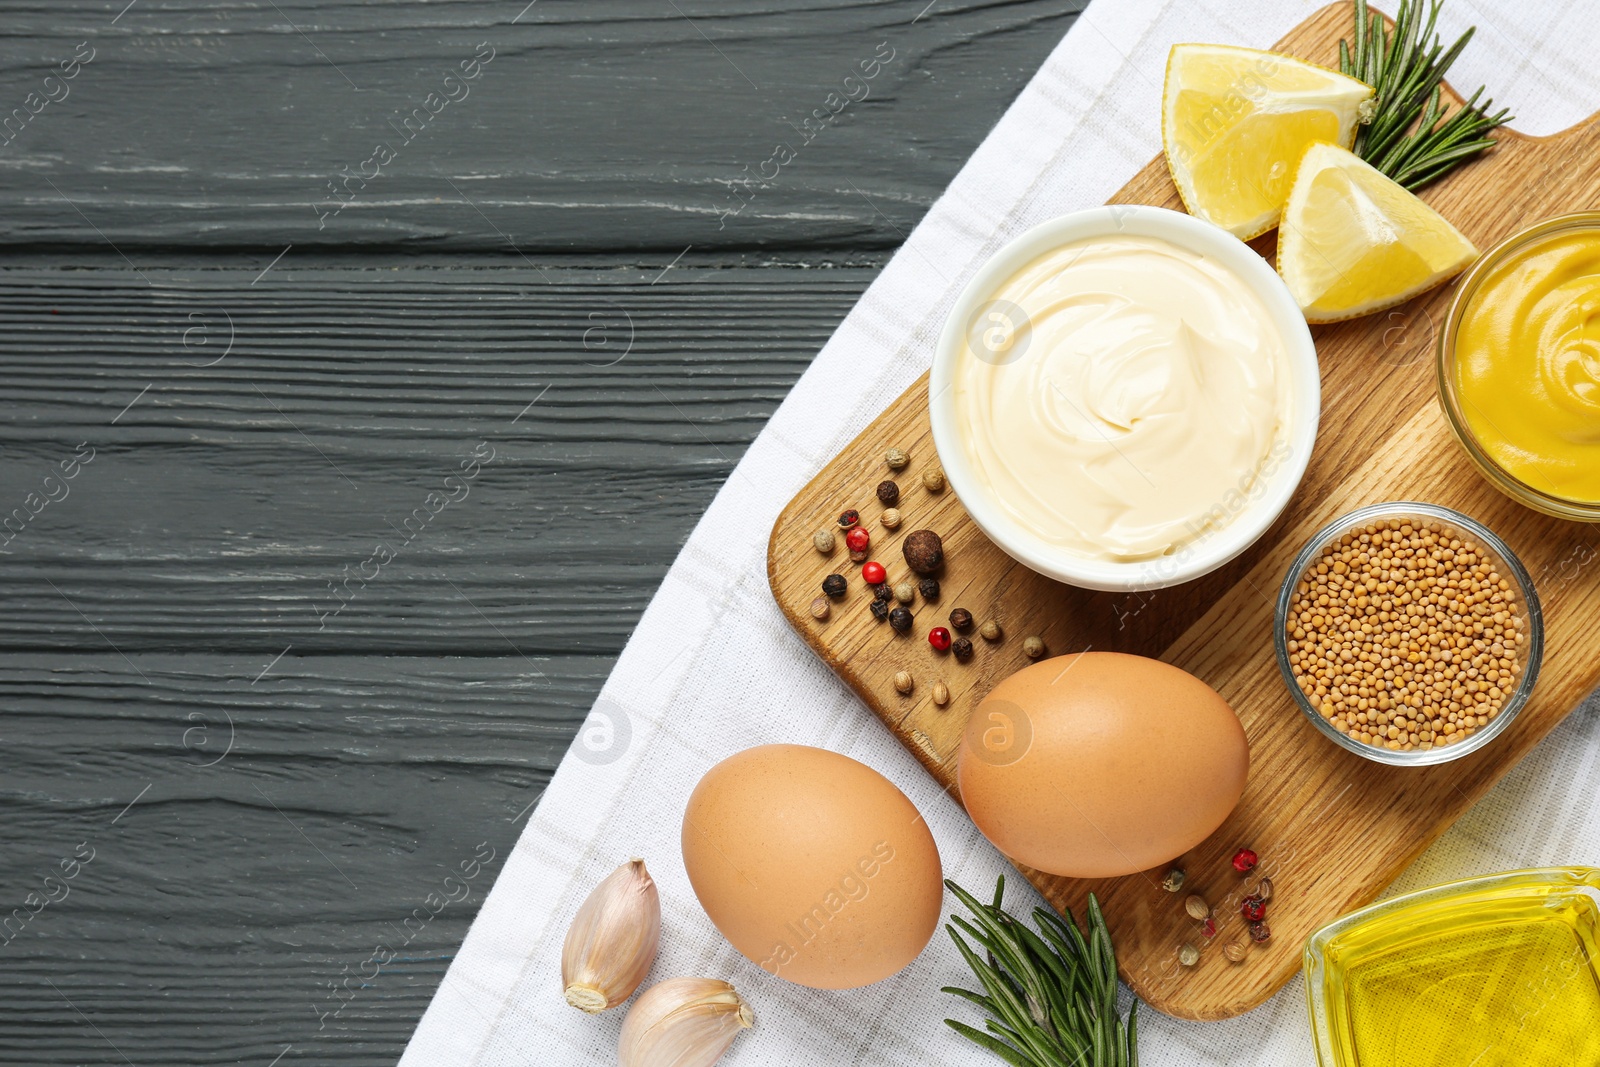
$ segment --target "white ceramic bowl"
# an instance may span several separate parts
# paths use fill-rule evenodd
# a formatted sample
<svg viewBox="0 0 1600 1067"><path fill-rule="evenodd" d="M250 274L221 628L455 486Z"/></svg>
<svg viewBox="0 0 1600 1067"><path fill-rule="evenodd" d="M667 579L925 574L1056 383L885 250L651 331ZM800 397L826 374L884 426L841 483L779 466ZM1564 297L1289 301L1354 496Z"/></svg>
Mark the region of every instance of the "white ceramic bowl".
<svg viewBox="0 0 1600 1067"><path fill-rule="evenodd" d="M1106 591L1137 591L1172 586L1198 578L1231 561L1257 540L1280 515L1302 478L1312 452L1320 415L1320 375L1315 347L1302 314L1280 277L1257 252L1220 228L1180 212L1147 206L1112 205L1062 216L1036 226L999 250L974 276L957 299L947 319L936 348L930 380L930 411L933 440L952 489L982 531L1009 555L1039 573L1071 585ZM1027 263L1061 245L1080 240L1121 234L1156 238L1207 257L1234 272L1262 302L1283 339L1291 375L1286 457L1253 488L1229 523L1165 556L1139 561L1094 560L1048 542L1013 519L994 499L991 489L967 461L963 422L956 408L952 384L954 368L967 342L966 324L997 289Z"/></svg>

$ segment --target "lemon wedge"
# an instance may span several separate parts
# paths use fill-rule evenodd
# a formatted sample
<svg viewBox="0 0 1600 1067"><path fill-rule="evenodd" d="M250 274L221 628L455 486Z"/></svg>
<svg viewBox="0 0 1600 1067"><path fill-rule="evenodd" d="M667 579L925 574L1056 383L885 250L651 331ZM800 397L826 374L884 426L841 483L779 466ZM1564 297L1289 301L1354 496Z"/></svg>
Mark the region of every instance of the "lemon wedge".
<svg viewBox="0 0 1600 1067"><path fill-rule="evenodd" d="M1232 46L1179 43L1169 54L1163 97L1162 138L1169 169L1189 213L1214 223L1246 241L1272 228L1278 222L1292 182L1295 166L1311 142L1326 141L1349 147L1355 139L1361 111L1375 91L1357 79L1277 53Z"/></svg>
<svg viewBox="0 0 1600 1067"><path fill-rule="evenodd" d="M1444 218L1407 190L1346 149L1333 144L1313 144L1300 162L1284 213L1278 239L1278 270L1310 323L1332 322L1355 317L1390 307L1431 288L1460 272L1479 255L1474 245Z"/></svg>

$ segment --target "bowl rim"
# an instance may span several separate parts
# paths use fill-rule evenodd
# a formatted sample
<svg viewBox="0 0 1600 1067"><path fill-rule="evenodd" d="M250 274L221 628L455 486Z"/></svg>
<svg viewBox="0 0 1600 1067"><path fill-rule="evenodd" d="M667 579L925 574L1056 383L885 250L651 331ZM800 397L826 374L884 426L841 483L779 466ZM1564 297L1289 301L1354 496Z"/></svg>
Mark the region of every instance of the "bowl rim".
<svg viewBox="0 0 1600 1067"><path fill-rule="evenodd" d="M1142 205L1108 205L1061 215L1036 225L1000 247L971 277L948 311L935 350L929 382L929 414L933 441L952 490L982 532L1013 559L1052 579L1087 589L1126 592L1163 588L1193 580L1228 563L1260 538L1281 515L1303 478L1314 447L1321 411L1320 366L1309 326L1280 276L1257 251L1219 227L1176 210ZM965 321L1000 285L1034 257L1071 242L1120 234L1157 238L1212 259L1232 271L1263 304L1283 339L1289 370L1290 413L1282 437L1290 450L1265 481L1266 491L1247 501L1222 528L1189 542L1171 554L1140 561L1093 561L1047 544L1012 520L989 496L986 486L967 461L952 389L954 366L965 347Z"/></svg>
<svg viewBox="0 0 1600 1067"><path fill-rule="evenodd" d="M1399 500L1367 505L1339 516L1316 531L1293 560L1281 584L1273 615L1273 643L1279 672L1295 704L1320 733L1342 748L1377 763L1402 767L1431 766L1459 759L1488 745L1510 726L1530 697L1542 666L1544 633L1542 609L1533 580L1510 547L1482 523L1454 509L1421 501ZM1504 563L1520 589L1527 612L1527 660L1517 686L1506 699L1494 721L1463 741L1424 750L1397 751L1369 745L1339 732L1318 712L1296 683L1290 663L1285 628L1290 603L1297 582L1331 539L1374 520L1421 515L1454 525L1484 542Z"/></svg>
<svg viewBox="0 0 1600 1067"><path fill-rule="evenodd" d="M1552 216L1511 233L1482 254L1458 281L1435 344L1435 372L1437 397L1453 435L1483 476L1502 493L1537 511L1559 518L1582 521L1600 521L1600 503L1564 498L1529 485L1499 464L1480 444L1463 412L1455 385L1455 345L1461 323L1484 278L1511 255L1529 245L1563 231L1590 229L1600 232L1600 211L1584 211Z"/></svg>

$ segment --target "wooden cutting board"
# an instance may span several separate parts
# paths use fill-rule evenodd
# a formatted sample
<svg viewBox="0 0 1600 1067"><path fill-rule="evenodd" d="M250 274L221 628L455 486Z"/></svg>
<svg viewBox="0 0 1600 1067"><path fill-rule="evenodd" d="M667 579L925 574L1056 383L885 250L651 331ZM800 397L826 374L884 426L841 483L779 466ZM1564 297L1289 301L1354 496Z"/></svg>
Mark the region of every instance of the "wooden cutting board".
<svg viewBox="0 0 1600 1067"><path fill-rule="evenodd" d="M1459 450L1434 395L1434 341L1452 290L1448 285L1388 313L1313 330L1323 372L1321 433L1305 479L1282 517L1250 552L1215 574L1180 587L1141 594L1096 593L1055 583L1014 562L983 536L950 490L928 492L920 474L939 465L928 427L926 374L818 474L778 517L769 546L769 584L790 623L954 796L957 745L969 712L998 681L1026 664L1022 638L1037 633L1053 655L1092 649L1152 655L1192 672L1218 690L1239 713L1250 742L1253 769L1242 802L1216 834L1179 861L1192 888L1216 906L1219 931L1208 941L1159 882L1165 868L1119 879L1087 881L1024 872L1052 903L1081 913L1090 890L1103 901L1125 981L1156 1010L1187 1019L1232 1017L1262 1004L1296 972L1306 936L1329 920L1371 901L1600 683L1600 527L1557 520L1530 511L1493 490ZM1499 532L1535 577L1547 626L1544 666L1532 699L1504 735L1472 756L1431 768L1388 768L1346 753L1319 735L1294 706L1275 663L1271 635L1273 600L1295 554L1319 526L1358 506L1395 499L1425 500L1457 508ZM1595 119L1547 139L1501 131L1497 149L1422 194L1482 248L1543 217L1600 206L1600 121ZM892 580L907 576L899 541L910 530L929 527L943 536L947 558L938 605L917 601L914 631L904 638L870 616L867 593L842 544L827 558L815 551L811 537L846 508L858 508ZM1229 859L1240 846L1255 848L1276 889L1269 916L1272 938L1235 966L1220 951L1231 938L1248 940L1237 902L1255 881L1234 873ZM1002 624L1004 637L963 664L931 650L924 636L957 605ZM1351 20L1348 4L1323 9L1284 38L1276 49L1333 67ZM1182 209L1163 161L1157 157L1112 199ZM823 623L808 612L824 577L835 570L850 576L850 592ZM891 476L902 487L903 526L883 529L874 487ZM882 458L890 445L910 452L910 467L893 475ZM1188 940L1203 946L1197 967L1180 967L1177 952ZM902 697L891 681L901 669L914 675L915 690ZM930 698L937 680L952 694L944 708ZM1255 244L1265 256L1273 253L1271 235Z"/></svg>

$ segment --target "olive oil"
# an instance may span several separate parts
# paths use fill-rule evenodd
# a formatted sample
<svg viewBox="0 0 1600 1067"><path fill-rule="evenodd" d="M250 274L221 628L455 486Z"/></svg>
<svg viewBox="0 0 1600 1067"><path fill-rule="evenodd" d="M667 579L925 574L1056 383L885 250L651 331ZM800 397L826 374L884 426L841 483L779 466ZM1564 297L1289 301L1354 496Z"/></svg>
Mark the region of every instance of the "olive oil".
<svg viewBox="0 0 1600 1067"><path fill-rule="evenodd" d="M1600 1067L1600 910L1593 896L1571 885L1521 885L1452 897L1438 897L1347 928L1325 944L1327 1021L1338 1064L1348 1067Z"/></svg>

